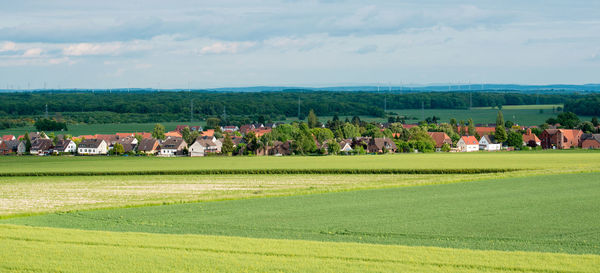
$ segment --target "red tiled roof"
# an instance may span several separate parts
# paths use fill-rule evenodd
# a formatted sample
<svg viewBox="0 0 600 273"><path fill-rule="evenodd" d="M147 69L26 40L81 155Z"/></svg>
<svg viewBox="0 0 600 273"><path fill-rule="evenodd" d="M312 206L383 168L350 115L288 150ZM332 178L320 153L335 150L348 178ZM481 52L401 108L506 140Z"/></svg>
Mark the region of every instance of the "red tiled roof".
<svg viewBox="0 0 600 273"><path fill-rule="evenodd" d="M134 136L134 134L132 133L116 133L116 136L120 138L124 138Z"/></svg>
<svg viewBox="0 0 600 273"><path fill-rule="evenodd" d="M202 132L201 135L202 136L214 136L214 129L207 129L207 130Z"/></svg>
<svg viewBox="0 0 600 273"><path fill-rule="evenodd" d="M468 145L478 145L479 143L475 137L473 136L462 136L461 139Z"/></svg>
<svg viewBox="0 0 600 273"><path fill-rule="evenodd" d="M261 128L257 129L251 130L254 131L256 136L259 137L260 137L265 134L268 133L269 133L273 130L270 128Z"/></svg>
<svg viewBox="0 0 600 273"><path fill-rule="evenodd" d="M166 138L167 137L171 136L172 137L177 137L181 138L182 137L181 133L180 133L177 131L172 131L165 133Z"/></svg>
<svg viewBox="0 0 600 273"><path fill-rule="evenodd" d="M428 133L433 139L436 143L436 148L440 148L442 147L444 143L452 144L452 141L450 137L444 132L428 132Z"/></svg>
<svg viewBox="0 0 600 273"><path fill-rule="evenodd" d="M2 141L9 141L15 139L15 136L13 135L3 135L2 137Z"/></svg>

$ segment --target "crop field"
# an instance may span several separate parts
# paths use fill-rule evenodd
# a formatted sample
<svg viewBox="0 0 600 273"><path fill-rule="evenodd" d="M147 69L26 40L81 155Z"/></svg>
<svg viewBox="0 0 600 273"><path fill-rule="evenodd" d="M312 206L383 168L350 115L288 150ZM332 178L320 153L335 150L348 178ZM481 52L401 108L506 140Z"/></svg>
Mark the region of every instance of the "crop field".
<svg viewBox="0 0 600 273"><path fill-rule="evenodd" d="M68 127L69 131L55 132L57 134L70 134L74 136L84 135L124 133L143 132L151 132L153 129L156 123L112 123L108 124L69 124ZM0 130L0 135L10 134L15 135L22 135L26 132L34 132L38 130L33 126L27 126L25 127L20 127ZM195 122L190 124L189 122L158 122L164 125L167 132L175 129L177 125L183 124L194 125L199 125L203 126L205 122Z"/></svg>
<svg viewBox="0 0 600 273"><path fill-rule="evenodd" d="M208 170L213 169L226 170L289 169L360 169L364 170L373 169L483 169L487 168L494 169L503 168L581 171L588 171L600 168L600 152L592 150L554 151L548 150L527 152L467 153L395 154L381 155L343 156L323 156L303 157L297 156L277 157L273 156L263 157L210 157L192 158L188 157L170 158L148 157L86 157L82 156L72 157L0 157L0 175L12 173L46 173L59 172L63 173L90 172L111 172L171 170Z"/></svg>
<svg viewBox="0 0 600 273"><path fill-rule="evenodd" d="M263 272L267 271L288 272L597 272L600 267L600 201L600 152L575 150L534 152L449 154L403 154L378 156L153 158L133 157L0 157L0 272ZM127 171L156 170L280 170L277 174L224 173L220 174L134 174ZM374 170L414 170L414 173L364 174L340 174L341 169ZM454 173L432 173L431 170L454 170ZM507 170L496 172L479 172L485 169Z"/></svg>

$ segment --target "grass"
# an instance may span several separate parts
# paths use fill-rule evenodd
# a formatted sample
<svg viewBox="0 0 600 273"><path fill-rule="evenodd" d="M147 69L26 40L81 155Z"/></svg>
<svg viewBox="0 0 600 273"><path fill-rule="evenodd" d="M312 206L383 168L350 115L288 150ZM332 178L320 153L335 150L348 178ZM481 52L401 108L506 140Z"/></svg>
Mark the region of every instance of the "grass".
<svg viewBox="0 0 600 273"><path fill-rule="evenodd" d="M55 132L55 134L70 134L74 136L84 135L105 134L125 133L142 132L151 132L153 129L156 123L162 123L165 127L166 131L170 131L175 129L177 125L185 124L189 125L189 122L157 122L153 123L122 123L100 124L69 124L68 127L69 131ZM28 126L24 127L20 127L0 130L0 135L5 135L9 134L16 135L22 135L26 132L34 132L38 130L33 126ZM190 125L204 125L204 122L195 122Z"/></svg>
<svg viewBox="0 0 600 273"><path fill-rule="evenodd" d="M85 177L70 176L66 177L0 177L0 217L78 210L131 206L156 205L186 202L205 201L319 193L352 190L450 183L497 177L499 174L479 174L477 175L238 175L204 176L185 175L181 176L119 176Z"/></svg>
<svg viewBox="0 0 600 273"><path fill-rule="evenodd" d="M539 109L547 110L551 110L555 109L559 107L563 108L565 106L562 104L542 104L540 105L507 105L502 107L502 110L523 110L528 109L541 110ZM474 107L471 109L479 109L498 110L496 107Z"/></svg>
<svg viewBox="0 0 600 273"><path fill-rule="evenodd" d="M295 169L299 170L322 169L358 169L362 170L375 169L402 169L406 170L419 169L539 169L549 170L583 171L596 169L600 168L600 152L584 150L568 151L503 152L493 153L484 152L470 153L393 154L389 155L341 156L329 156L249 157L160 158L154 157L109 157L105 156L75 157L0 157L0 173L6 174L10 173L85 172L117 172L140 171L217 170L225 169L236 170L277 169Z"/></svg>
<svg viewBox="0 0 600 273"><path fill-rule="evenodd" d="M382 245L261 239L216 236L122 233L27 227L7 225L0 225L0 271L7 272L199 272L549 272L596 272L600 265L600 256L526 252L508 252Z"/></svg>
<svg viewBox="0 0 600 273"><path fill-rule="evenodd" d="M230 236L328 241L338 241L477 249L488 250L562 252L577 254L600 254L600 220L597 216L600 206L597 198L600 193L600 176L596 173L530 177L478 182L310 195L161 206L75 212L6 219L1 223L127 232L225 235Z"/></svg>

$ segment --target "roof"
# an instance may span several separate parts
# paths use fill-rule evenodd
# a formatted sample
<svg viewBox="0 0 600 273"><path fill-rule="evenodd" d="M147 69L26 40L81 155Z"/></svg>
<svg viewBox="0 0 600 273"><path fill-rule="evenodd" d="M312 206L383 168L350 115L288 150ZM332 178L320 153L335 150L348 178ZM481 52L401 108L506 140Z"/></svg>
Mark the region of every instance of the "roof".
<svg viewBox="0 0 600 273"><path fill-rule="evenodd" d="M387 146L390 146L390 149L395 149L397 148L395 144L391 139L387 138L372 138L369 144L371 145L375 145L377 148L378 149L382 149Z"/></svg>
<svg viewBox="0 0 600 273"><path fill-rule="evenodd" d="M118 133L114 134L120 139L121 138L132 137L135 135L132 133Z"/></svg>
<svg viewBox="0 0 600 273"><path fill-rule="evenodd" d="M137 150L140 151L151 151L156 149L158 145L158 140L153 138L145 138L140 141L140 143L138 143L138 147Z"/></svg>
<svg viewBox="0 0 600 273"><path fill-rule="evenodd" d="M475 129L476 133L480 136L489 135L493 135L495 132L495 127L475 127Z"/></svg>
<svg viewBox="0 0 600 273"><path fill-rule="evenodd" d="M436 148L441 148L445 142L446 143L451 144L452 142L451 138L444 132L428 132L428 133L436 143Z"/></svg>
<svg viewBox="0 0 600 273"><path fill-rule="evenodd" d="M195 143L199 143L201 146L206 147L216 147L217 145L213 142L213 138L212 137L204 136L200 136L196 138Z"/></svg>
<svg viewBox="0 0 600 273"><path fill-rule="evenodd" d="M165 137L176 137L181 138L182 136L180 132L176 131L172 131L165 133Z"/></svg>
<svg viewBox="0 0 600 273"><path fill-rule="evenodd" d="M208 129L204 131L201 134L201 136L214 136L214 131L216 130L212 129Z"/></svg>
<svg viewBox="0 0 600 273"><path fill-rule="evenodd" d="M259 137L260 137L267 133L269 133L273 130L270 128L258 128L251 131L254 131L256 136Z"/></svg>
<svg viewBox="0 0 600 273"><path fill-rule="evenodd" d="M132 144L132 142L136 140L136 138L131 136L127 137L119 138L117 142L121 144Z"/></svg>
<svg viewBox="0 0 600 273"><path fill-rule="evenodd" d="M41 138L36 138L32 143L31 149L34 150L47 150L51 148L53 144L52 141L53 140Z"/></svg>
<svg viewBox="0 0 600 273"><path fill-rule="evenodd" d="M485 135L480 138L483 139L485 138L486 140L489 144L497 144L496 140L495 139L495 135Z"/></svg>
<svg viewBox="0 0 600 273"><path fill-rule="evenodd" d="M2 141L10 141L15 139L15 136L13 135L3 135L2 137Z"/></svg>
<svg viewBox="0 0 600 273"><path fill-rule="evenodd" d="M537 135L533 134L530 129L528 129L526 134L523 134L523 141L524 143L528 143L532 141L536 143L540 143L541 142Z"/></svg>
<svg viewBox="0 0 600 273"><path fill-rule="evenodd" d="M461 139L468 145L478 145L479 143L475 137L473 136L462 136Z"/></svg>
<svg viewBox="0 0 600 273"><path fill-rule="evenodd" d="M81 141L78 147L79 148L97 148L102 144L100 143L105 142L104 140L100 139L85 139Z"/></svg>
<svg viewBox="0 0 600 273"><path fill-rule="evenodd" d="M581 139L582 141L587 140L594 140L598 142L600 142L600 134L583 134L581 137Z"/></svg>
<svg viewBox="0 0 600 273"><path fill-rule="evenodd" d="M182 144L186 144L184 140L181 138L176 137L172 138L169 138L164 141L161 145L160 148L163 149L170 149L179 150Z"/></svg>
<svg viewBox="0 0 600 273"><path fill-rule="evenodd" d="M100 139L104 140L108 144L114 144L118 139L117 135L103 134L96 134L94 138L96 139Z"/></svg>
<svg viewBox="0 0 600 273"><path fill-rule="evenodd" d="M55 146L55 150L59 150L64 151L72 141L73 140L59 140Z"/></svg>
<svg viewBox="0 0 600 273"><path fill-rule="evenodd" d="M561 132L563 136L564 137L570 140L573 140L579 137L582 133L582 131L578 129L546 129L544 132L548 133L549 135L553 135L559 132Z"/></svg>

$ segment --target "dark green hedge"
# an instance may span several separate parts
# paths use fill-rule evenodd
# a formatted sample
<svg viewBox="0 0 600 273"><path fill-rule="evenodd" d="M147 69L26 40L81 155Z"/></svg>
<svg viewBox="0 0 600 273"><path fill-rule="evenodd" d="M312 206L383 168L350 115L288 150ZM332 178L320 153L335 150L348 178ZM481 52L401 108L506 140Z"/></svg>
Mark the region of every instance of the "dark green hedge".
<svg viewBox="0 0 600 273"><path fill-rule="evenodd" d="M11 173L0 173L0 177L31 176L97 176L120 175L221 175L262 174L472 174L497 173L517 171L523 169L497 168L493 168L483 169L479 168L477 169L217 169L195 170L159 170L137 171L91 171L69 172L37 172L25 173L21 172Z"/></svg>

